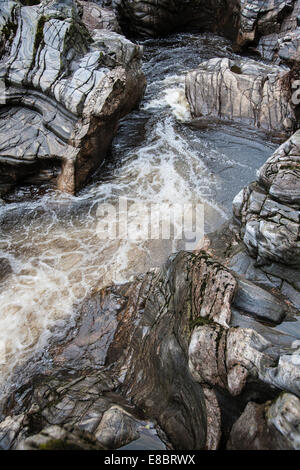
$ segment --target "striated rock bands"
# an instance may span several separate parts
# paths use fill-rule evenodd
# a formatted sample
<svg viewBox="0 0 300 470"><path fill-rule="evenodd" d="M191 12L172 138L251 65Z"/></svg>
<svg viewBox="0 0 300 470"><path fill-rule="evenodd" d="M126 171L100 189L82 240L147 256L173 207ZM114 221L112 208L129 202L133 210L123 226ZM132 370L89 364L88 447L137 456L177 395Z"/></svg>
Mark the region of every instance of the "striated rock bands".
<svg viewBox="0 0 300 470"><path fill-rule="evenodd" d="M300 243L299 239L300 217L300 131L298 131L277 150L267 161L259 171L257 181L239 193L233 203L234 214L240 225L241 236L250 254L256 259L259 264L267 264L274 261L299 269L300 265Z"/></svg>
<svg viewBox="0 0 300 470"><path fill-rule="evenodd" d="M200 117L208 119L215 118L229 120L246 123L268 131L284 134L288 133L297 126L297 120L289 89L284 87L284 80L288 72L276 66L270 66L247 59L234 60L215 58L201 64L198 69L188 73L186 79L186 94L194 117Z"/></svg>
<svg viewBox="0 0 300 470"><path fill-rule="evenodd" d="M243 46L248 45L255 45L262 57L270 60L274 60L292 65L299 62L300 32L299 25L297 19L300 13L300 0L266 0L256 0L252 1L244 0L241 3L241 18L238 39L238 43Z"/></svg>
<svg viewBox="0 0 300 470"><path fill-rule="evenodd" d="M248 404L244 412L237 422L233 426L227 448L231 450L300 450L300 444L299 426L300 420L300 400L293 395L284 393L273 403L267 403L262 405L251 402Z"/></svg>
<svg viewBox="0 0 300 470"><path fill-rule="evenodd" d="M115 448L141 436L141 421L132 405L143 411L144 419L156 423L176 449L193 449L206 447L206 403L213 403L213 398L208 390L204 394L200 384L194 381L188 369L188 352L189 342L194 322L212 322L214 318L230 321L230 305L235 289L235 280L226 269L203 254L199 256L181 252L170 259L162 271L150 273L140 277L128 285L104 289L95 293L83 303L78 315L77 327L63 343L52 348L51 353L53 368L46 376L35 376L14 395L15 399L2 407L5 416L9 408L9 416L0 425L0 447L5 448L17 447L25 439L42 430L43 442L49 425L62 427L67 424L93 435L102 445ZM211 436L208 445L216 446L216 439ZM213 279L215 275L218 282L213 291ZM215 412L212 406L209 421ZM226 311L226 317L219 314ZM21 396L27 397L25 402Z"/></svg>
<svg viewBox="0 0 300 470"><path fill-rule="evenodd" d="M77 325L62 342L51 347L46 372L37 374L29 365L24 368L26 383L1 403L0 447L4 449L81 448L118 448L134 440L154 443L162 450L165 445L180 449L218 449L222 438L227 439L233 422L237 428L250 397L260 399L277 398L280 390L290 393L287 405L277 402L270 410L267 426L276 426L276 437L270 437L269 448L276 446L278 434L285 448L296 448L298 444L297 417L292 416L292 408L298 409L300 390L298 356L273 350L269 341L252 329L231 327L231 306L238 285L230 272L203 252L198 255L183 252L171 257L163 268L138 277L133 282L96 291L84 301L78 312ZM228 443L232 447L243 447L236 440L234 426ZM230 417L226 417L226 408L232 411Z"/></svg>
<svg viewBox="0 0 300 470"><path fill-rule="evenodd" d="M39 179L55 179L55 184L59 189L73 193L83 185L92 172L105 157L119 119L137 104L143 93L145 81L140 68L141 49L115 32L101 29L110 25L115 30L116 22L111 12L105 19L99 8L85 3L83 7L75 1L58 2L53 0L32 6L22 6L17 2L8 1L1 4L0 28L2 39L0 77L6 85L4 102L0 109L0 161L3 190L22 179L34 175ZM96 8L100 16L90 17Z"/></svg>

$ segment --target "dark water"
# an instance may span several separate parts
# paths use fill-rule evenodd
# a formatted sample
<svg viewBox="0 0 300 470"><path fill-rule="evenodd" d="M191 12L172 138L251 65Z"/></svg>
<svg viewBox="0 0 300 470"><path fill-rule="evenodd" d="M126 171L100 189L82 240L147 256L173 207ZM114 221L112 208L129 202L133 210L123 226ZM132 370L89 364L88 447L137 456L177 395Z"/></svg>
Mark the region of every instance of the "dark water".
<svg viewBox="0 0 300 470"><path fill-rule="evenodd" d="M43 195L34 188L23 188L14 194L14 202L0 208L0 255L4 276L0 284L0 372L3 392L15 365L19 366L33 354L45 349L50 339L65 332L72 325L74 305L81 301L95 285L102 286L114 282L123 282L135 274L160 265L178 247L172 242L159 240L143 242L100 238L97 229L99 222L97 211L100 205L107 203L117 204L120 197L126 197L130 203L163 204L162 217L167 219L170 204L195 202L203 204L205 209L205 231L209 232L219 227L231 214L231 201L242 187L254 179L256 171L271 154L276 146L257 131L235 126L214 124L207 128L191 120L184 92L184 79L186 71L196 67L201 61L217 56L233 56L229 42L221 38L184 34L161 40L144 41L145 53L144 69L148 82L148 88L140 108L122 121L114 141L110 159L94 178L93 182L76 197L46 190ZM148 222L143 207L136 207L132 215L142 226Z"/></svg>

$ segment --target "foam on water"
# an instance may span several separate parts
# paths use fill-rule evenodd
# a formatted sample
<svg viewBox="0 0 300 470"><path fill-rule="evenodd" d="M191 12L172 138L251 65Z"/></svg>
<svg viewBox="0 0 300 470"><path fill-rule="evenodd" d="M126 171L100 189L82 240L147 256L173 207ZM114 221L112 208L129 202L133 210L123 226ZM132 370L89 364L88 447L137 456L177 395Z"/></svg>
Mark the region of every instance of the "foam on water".
<svg viewBox="0 0 300 470"><path fill-rule="evenodd" d="M94 288L100 288L113 282L124 282L136 274L160 265L165 261L169 254L180 247L166 240L154 240L136 242L131 240L100 239L97 233L99 221L97 210L101 204L108 203L118 204L119 198L126 197L130 203L162 204L162 219L168 219L169 213L168 204L203 203L205 207L206 232L216 228L231 214L229 205L223 204L224 186L221 169L244 167L249 181L254 170L249 162L243 163L221 151L219 139L186 127L185 123L191 119L184 92L184 72L186 65L180 65L181 48L186 61L186 45L180 37L178 48L167 44L167 49L159 69L153 69L151 62L163 47L158 40L145 67L149 85L141 110L134 113L123 121L113 147L112 156L113 164L104 171L102 176L76 197L50 192L36 201L7 205L0 208L1 233L0 238L0 259L11 266L0 282L0 386L3 393L11 386L10 379L17 385L15 371L20 372L24 363L33 355L45 350L52 338L63 336L73 324L75 307ZM147 215L136 207L136 212L132 216L139 220L142 226L147 223ZM131 129L136 130L140 125L143 129L137 143L131 137ZM237 192L244 182L239 180L232 189ZM267 149L261 150L261 160L266 158ZM185 41L194 41L194 36L185 36ZM235 153L240 154L238 142Z"/></svg>

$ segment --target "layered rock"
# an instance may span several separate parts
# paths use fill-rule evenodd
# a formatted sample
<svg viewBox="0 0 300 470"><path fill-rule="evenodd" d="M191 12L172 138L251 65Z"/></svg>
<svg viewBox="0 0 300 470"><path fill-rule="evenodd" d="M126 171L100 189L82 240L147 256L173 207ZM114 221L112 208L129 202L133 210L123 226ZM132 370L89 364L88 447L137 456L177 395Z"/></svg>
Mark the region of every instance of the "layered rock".
<svg viewBox="0 0 300 470"><path fill-rule="evenodd" d="M198 327L194 330L189 349L189 365L193 377L204 386L215 387L226 390L233 396L239 396L252 383L260 385L290 392L300 397L299 351L293 349L292 345L283 352L279 349L276 351L272 350L272 344L253 329L232 327L227 329L213 323Z"/></svg>
<svg viewBox="0 0 300 470"><path fill-rule="evenodd" d="M121 34L122 32L115 13L112 9L100 7L96 4L88 1L79 1L83 9L82 20L85 26L92 32L96 29L103 29L112 31Z"/></svg>
<svg viewBox="0 0 300 470"><path fill-rule="evenodd" d="M239 11L239 0L233 0L149 0L116 0L112 2L121 18L124 28L132 34L143 36L158 36L165 35L177 30L183 31L185 29L203 31L217 32L228 36L235 40L238 31Z"/></svg>
<svg viewBox="0 0 300 470"><path fill-rule="evenodd" d="M241 0L241 18L239 36L239 42L243 44L249 42L256 40L260 36L264 36L268 34L277 33L280 31L281 25L286 16L293 12L294 4L294 0L250 0Z"/></svg>
<svg viewBox="0 0 300 470"><path fill-rule="evenodd" d="M241 236L251 256L255 258L258 264L269 264L274 261L296 269L300 268L300 245L299 238L300 214L300 131L298 131L270 157L259 171L257 181L247 187L238 194L233 203L234 214L240 225Z"/></svg>
<svg viewBox="0 0 300 470"><path fill-rule="evenodd" d="M26 178L36 181L53 180L53 184L61 190L75 193L104 159L111 142L119 119L137 105L144 91L145 80L140 68L141 48L113 31L100 29L104 27L117 28L115 17L102 14L98 7L84 3L83 7L75 1L45 1L38 5L23 6L18 2L8 1L2 2L0 19L1 43L0 77L5 83L5 95L0 110L0 161L2 190L6 190L19 181L26 182ZM100 16L91 15L95 8Z"/></svg>
<svg viewBox="0 0 300 470"><path fill-rule="evenodd" d="M172 256L163 268L138 277L133 282L96 291L84 301L78 312L76 327L71 329L65 340L50 347L45 366L28 363L23 369L24 385L1 402L0 447L4 449L73 449L118 448L134 441L142 443L144 447L155 444L157 450L172 446L176 449L218 449L222 438L226 440L235 421L244 419L242 414L248 402L256 399L260 403L278 396L280 390L290 393L292 403L298 404L300 393L298 353L285 347L284 354L255 330L232 326L232 304L237 291L237 282L230 272L203 252L198 255L183 252ZM283 407L276 406L270 415L273 423L282 423ZM283 430L291 447L297 439L297 431L291 436ZM277 440L271 436L270 448L276 446ZM238 447L232 434L230 446Z"/></svg>
<svg viewBox="0 0 300 470"><path fill-rule="evenodd" d="M300 13L300 0L269 0L265 1L261 0L245 0L241 2L241 18L238 39L238 44L245 46L255 46L257 50L263 58L280 62L286 63L291 65L299 61L300 33L299 25L297 19Z"/></svg>
<svg viewBox="0 0 300 470"><path fill-rule="evenodd" d="M101 4L108 5L115 10L119 17L125 31L130 34L142 36L159 36L168 34L177 30L181 31L194 29L201 32L212 32L227 36L241 47L253 47L265 59L292 65L299 62L300 35L299 30L300 0L221 0L215 1L183 0L162 0L156 1L134 0L104 0Z"/></svg>
<svg viewBox="0 0 300 470"><path fill-rule="evenodd" d="M82 308L78 313L77 329L71 331L64 343L56 346L50 351L53 368L44 376L34 377L15 394L13 400L8 400L2 409L6 432L3 447L8 448L20 445L21 440L42 431L50 424L62 427L67 423L90 433L106 446L116 433L113 424L108 432L106 412L119 402L120 406L131 413L129 403L141 410L147 419L158 424L175 449L200 449L206 446L206 400L200 385L193 380L188 367L188 346L193 323L197 317L206 318L216 317L222 322L230 320L230 305L235 288L235 281L228 271L204 255L199 257L185 252L170 259L162 271L150 273L138 278L131 284L104 289L95 293L83 303ZM21 415L25 417L9 443L6 424L9 419L6 415L10 415L13 422ZM126 431L121 439L124 444L130 436L138 437L126 420ZM24 422L29 423L24 430Z"/></svg>
<svg viewBox="0 0 300 470"><path fill-rule="evenodd" d="M250 60L235 60L215 58L201 64L198 69L188 73L186 77L186 93L193 116L208 119L222 119L240 122L260 128L266 131L284 135L289 133L297 127L298 123L296 111L296 107L293 103L291 97L292 92L289 86L285 86L288 72L280 67L266 65Z"/></svg>
<svg viewBox="0 0 300 470"><path fill-rule="evenodd" d="M292 394L282 394L279 398L272 403L258 404L250 402L242 415L234 425L232 429L227 447L230 450L300 450L300 436L299 432L300 414L300 400Z"/></svg>

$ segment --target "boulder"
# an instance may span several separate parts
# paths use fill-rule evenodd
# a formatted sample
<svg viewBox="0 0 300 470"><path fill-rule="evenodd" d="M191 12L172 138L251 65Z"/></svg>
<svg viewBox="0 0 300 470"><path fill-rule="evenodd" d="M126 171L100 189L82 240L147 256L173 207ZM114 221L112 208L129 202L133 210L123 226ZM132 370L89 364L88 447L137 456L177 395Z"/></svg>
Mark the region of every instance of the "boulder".
<svg viewBox="0 0 300 470"><path fill-rule="evenodd" d="M81 431L71 426L59 426L55 425L46 427L39 433L22 440L17 447L17 450L49 450L47 451L56 450L92 450L96 451L107 450L95 438L93 435L85 431Z"/></svg>
<svg viewBox="0 0 300 470"><path fill-rule="evenodd" d="M145 80L140 68L142 49L115 32L99 28L116 29L115 20L105 14L96 6L85 2L81 4L75 0L55 1L44 0L37 5L25 6L16 1L4 1L1 5L0 28L1 33L0 64L0 79L5 85L5 93L0 106L0 162L1 174L0 189L4 192L20 181L24 183L29 176L31 182L50 181L53 186L73 194L83 186L91 174L105 158L115 132L119 119L137 105L144 92ZM101 17L91 16L95 9Z"/></svg>
<svg viewBox="0 0 300 470"><path fill-rule="evenodd" d="M277 297L269 291L241 277L238 280L238 287L234 301L234 306L239 309L267 322L276 323L281 323L285 318L289 310L287 305L281 298Z"/></svg>
<svg viewBox="0 0 300 470"><path fill-rule="evenodd" d="M233 209L234 215L239 224L241 237L251 256L261 265L269 264L274 262L289 266L289 268L300 269L300 248L299 235L300 213L300 131L298 131L270 157L259 171L257 181L244 189L237 195L233 202Z"/></svg>
<svg viewBox="0 0 300 470"><path fill-rule="evenodd" d="M300 399L291 394L284 393L277 398L273 403L259 404L251 402L247 405L245 410L239 419L233 426L227 446L229 450L300 450L300 435L299 431L300 415Z"/></svg>
<svg viewBox="0 0 300 470"><path fill-rule="evenodd" d="M260 128L266 131L284 136L290 133L298 125L295 107L291 99L291 88L283 86L288 72L280 67L267 65L248 59L231 60L226 58L215 58L201 64L197 69L188 73L186 77L186 95L191 108L192 116L196 118L229 120L242 123Z"/></svg>
<svg viewBox="0 0 300 470"><path fill-rule="evenodd" d="M299 62L299 33L300 31L297 19L300 13L300 0L253 0L246 0L241 2L240 21L240 27L237 41L240 46L254 46L263 58L281 63L292 65Z"/></svg>

